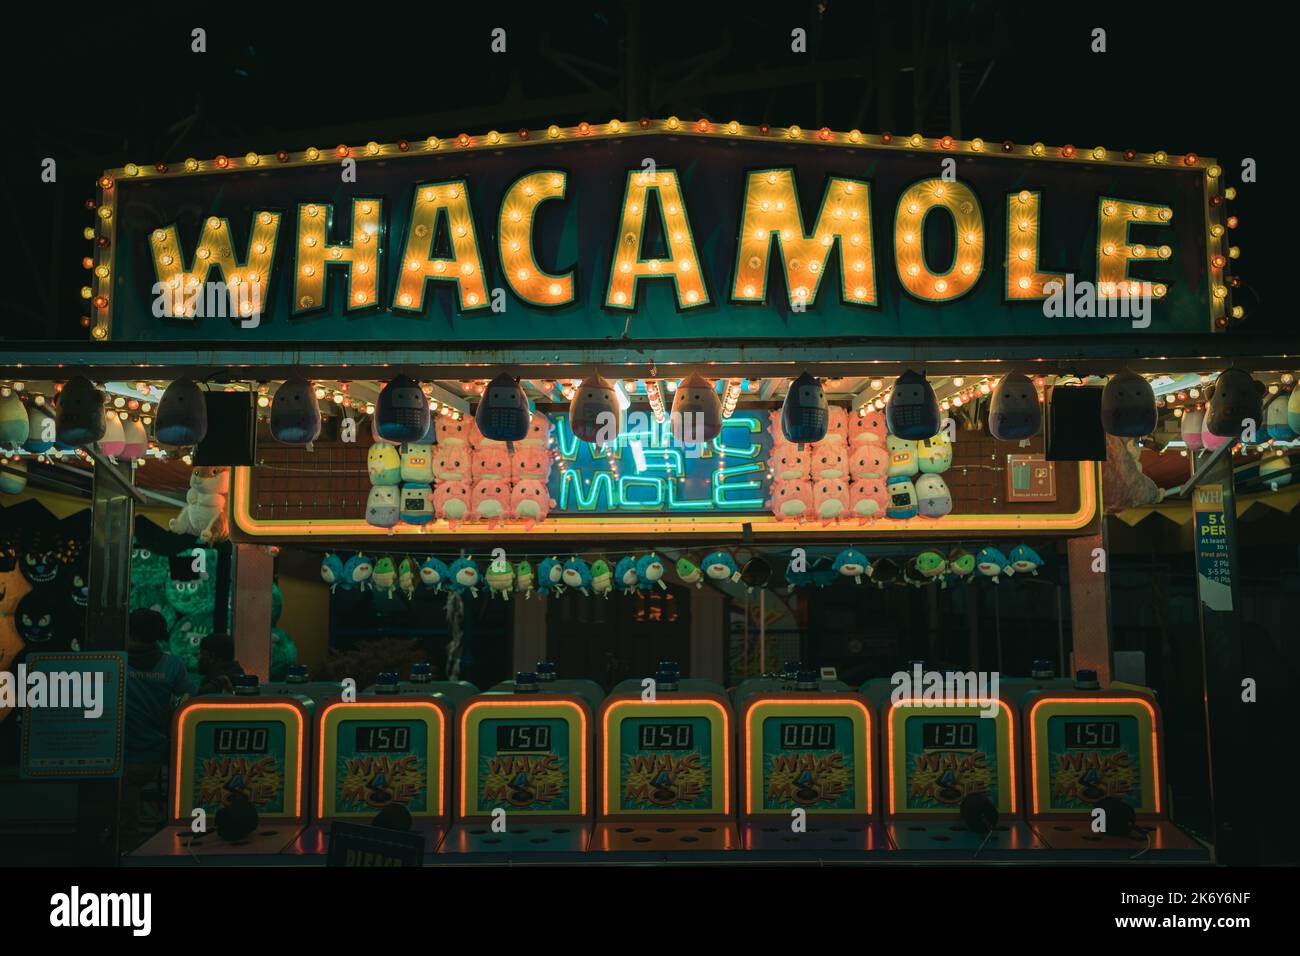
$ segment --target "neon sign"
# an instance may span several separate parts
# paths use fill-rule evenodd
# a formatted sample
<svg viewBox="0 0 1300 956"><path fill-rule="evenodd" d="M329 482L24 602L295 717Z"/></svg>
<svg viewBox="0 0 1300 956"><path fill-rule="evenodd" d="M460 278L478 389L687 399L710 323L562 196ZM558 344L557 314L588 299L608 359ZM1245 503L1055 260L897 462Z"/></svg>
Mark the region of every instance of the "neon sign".
<svg viewBox="0 0 1300 956"><path fill-rule="evenodd" d="M735 513L764 513L768 490L767 458L773 443L764 413L738 412L724 421L721 434L708 443L683 444L673 437L667 417L661 423L644 410L631 410L616 439L602 447L579 440L568 427L566 414L551 414L557 464L550 474L549 492L557 504L552 515Z"/></svg>

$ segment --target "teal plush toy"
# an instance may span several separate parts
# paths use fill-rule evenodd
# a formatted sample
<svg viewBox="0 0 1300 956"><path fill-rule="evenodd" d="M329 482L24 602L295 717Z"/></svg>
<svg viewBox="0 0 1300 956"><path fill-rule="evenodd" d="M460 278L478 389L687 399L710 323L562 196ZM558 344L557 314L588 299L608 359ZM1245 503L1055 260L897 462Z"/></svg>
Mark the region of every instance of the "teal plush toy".
<svg viewBox="0 0 1300 956"><path fill-rule="evenodd" d="M622 587L625 594L633 594L638 586L639 580L634 559L630 556L626 556L619 560L615 568L614 577L615 586Z"/></svg>
<svg viewBox="0 0 1300 956"><path fill-rule="evenodd" d="M481 575L477 563L470 557L460 557L450 566L450 576L446 586L455 593L462 593L468 590L472 596L477 596L477 588L481 581Z"/></svg>
<svg viewBox="0 0 1300 956"><path fill-rule="evenodd" d="M553 556L538 563L536 589L539 594L546 596L562 594L564 590L563 579L564 564Z"/></svg>
<svg viewBox="0 0 1300 956"><path fill-rule="evenodd" d="M833 564L833 569L843 576L853 578L855 584L861 584L864 575L870 577L871 569L867 558L859 551L850 547L842 550L837 556Z"/></svg>
<svg viewBox="0 0 1300 956"><path fill-rule="evenodd" d="M591 570L586 561L576 556L574 556L564 563L562 570L562 581L566 587L579 589L585 595L589 595L592 582L592 575Z"/></svg>
<svg viewBox="0 0 1300 956"><path fill-rule="evenodd" d="M656 586L667 591L667 586L662 579L665 572L665 566L663 560L656 554L652 552L636 560L635 567L638 580L638 586L642 591L651 592Z"/></svg>
<svg viewBox="0 0 1300 956"><path fill-rule="evenodd" d="M132 550L130 573L130 591L129 606L131 611L141 608L150 608L161 610L167 603L165 592L169 577L169 566L166 556L138 547Z"/></svg>

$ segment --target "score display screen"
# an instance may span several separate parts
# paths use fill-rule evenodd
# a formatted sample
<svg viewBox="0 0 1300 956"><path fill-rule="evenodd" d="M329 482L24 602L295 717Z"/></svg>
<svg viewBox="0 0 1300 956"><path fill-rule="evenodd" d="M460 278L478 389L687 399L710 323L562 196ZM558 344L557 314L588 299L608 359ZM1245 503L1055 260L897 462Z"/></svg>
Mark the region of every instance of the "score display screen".
<svg viewBox="0 0 1300 956"><path fill-rule="evenodd" d="M333 779L335 814L369 815L390 804L399 804L415 815L429 810L430 769L428 765L429 726L424 720L404 719L372 720L344 719L338 722Z"/></svg>
<svg viewBox="0 0 1300 956"><path fill-rule="evenodd" d="M978 735L977 731L978 719L972 720L926 722L923 728L922 745L924 750L963 749L975 749Z"/></svg>
<svg viewBox="0 0 1300 956"><path fill-rule="evenodd" d="M855 788L858 769L854 745L854 728L851 718L835 716L815 720L768 717L762 722L762 808L766 810L787 810L798 808L826 811L852 810L856 807Z"/></svg>
<svg viewBox="0 0 1300 956"><path fill-rule="evenodd" d="M668 723L646 722L640 727L639 746L640 750L675 750L682 751L689 750L693 745L693 729L690 723Z"/></svg>
<svg viewBox="0 0 1300 956"><path fill-rule="evenodd" d="M278 721L199 720L193 729L193 777L191 781L191 809L201 807L211 813L229 804L236 794L246 796L260 814L277 814L285 812L286 726Z"/></svg>
<svg viewBox="0 0 1300 956"><path fill-rule="evenodd" d="M981 792L999 807L999 775L998 720L991 718L959 718L914 714L907 717L905 723L905 753L904 810L957 812L961 801L968 795Z"/></svg>
<svg viewBox="0 0 1300 956"><path fill-rule="evenodd" d="M548 752L551 748L551 727L544 723L536 724L520 724L511 722L498 725L496 732L498 753L513 752L527 753L538 752Z"/></svg>
<svg viewBox="0 0 1300 956"><path fill-rule="evenodd" d="M1149 784L1154 772L1144 762L1138 719L1129 715L1100 715L1096 717L1075 715L1052 715L1047 720L1047 746L1046 755L1050 809L1090 811L1104 797L1120 798L1135 808L1142 808L1143 784Z"/></svg>
<svg viewBox="0 0 1300 956"><path fill-rule="evenodd" d="M570 799L571 782L570 722L561 718L521 719L489 717L479 722L477 736L477 791L474 798L477 812L486 813L498 808L521 811L577 812Z"/></svg>
<svg viewBox="0 0 1300 956"><path fill-rule="evenodd" d="M714 802L713 732L715 724L706 717L672 717L650 718L629 716L620 721L618 729L619 758L619 808L624 810L697 812L710 810Z"/></svg>

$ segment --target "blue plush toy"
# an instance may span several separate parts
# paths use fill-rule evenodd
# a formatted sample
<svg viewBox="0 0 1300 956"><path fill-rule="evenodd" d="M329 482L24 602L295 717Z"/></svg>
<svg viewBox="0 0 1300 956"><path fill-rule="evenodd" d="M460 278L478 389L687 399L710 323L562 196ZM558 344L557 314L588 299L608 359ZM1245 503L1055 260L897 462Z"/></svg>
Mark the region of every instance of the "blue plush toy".
<svg viewBox="0 0 1300 956"><path fill-rule="evenodd" d="M436 557L430 556L423 561L420 567L420 583L425 587L438 591L449 585L452 576L449 568Z"/></svg>
<svg viewBox="0 0 1300 956"><path fill-rule="evenodd" d="M481 579L481 575L478 567L472 557L462 556L450 565L447 587L454 592L459 594L468 591L473 595L477 596L477 587Z"/></svg>
<svg viewBox="0 0 1300 956"><path fill-rule="evenodd" d="M1009 560L1011 571L1036 575L1038 569L1045 563L1036 551L1025 544L1021 544L1012 549L1009 555Z"/></svg>
<svg viewBox="0 0 1300 956"><path fill-rule="evenodd" d="M347 561L343 568L343 582L339 585L349 590L355 587L361 590L366 590L370 585L370 580L373 570L373 563L370 558L359 553Z"/></svg>
<svg viewBox="0 0 1300 956"><path fill-rule="evenodd" d="M861 584L863 575L870 576L871 572L868 560L864 554L849 546L840 552L833 563L833 569L840 575L853 578L855 584Z"/></svg>
<svg viewBox="0 0 1300 956"><path fill-rule="evenodd" d="M563 589L565 564L553 556L539 563L535 590L540 594L546 596L563 594Z"/></svg>
<svg viewBox="0 0 1300 956"><path fill-rule="evenodd" d="M565 586L581 590L584 595L590 595L589 588L592 582L592 576L590 568L584 560L574 555L562 566L562 581Z"/></svg>
<svg viewBox="0 0 1300 956"><path fill-rule="evenodd" d="M625 594L633 594L639 583L639 577L637 573L634 559L630 556L624 556L616 565L614 574L615 586L622 587Z"/></svg>
<svg viewBox="0 0 1300 956"><path fill-rule="evenodd" d="M709 579L720 581L728 579L735 581L739 579L739 570L733 558L724 551L715 551L705 556L701 563L701 567Z"/></svg>
<svg viewBox="0 0 1300 956"><path fill-rule="evenodd" d="M656 554L652 552L636 560L635 565L639 588L644 591L652 591L656 585L662 589L667 590L667 586L662 579L665 569L664 561Z"/></svg>
<svg viewBox="0 0 1300 956"><path fill-rule="evenodd" d="M980 550L976 557L976 569L982 575L991 579L994 584L998 584L1002 575L1011 573L1007 557L999 550L990 546Z"/></svg>
<svg viewBox="0 0 1300 956"><path fill-rule="evenodd" d="M805 556L804 561L804 570L800 571L792 570L793 559L787 563L785 570L785 576L788 590L792 591L797 587L807 586L812 584L812 575L807 563L807 559Z"/></svg>
<svg viewBox="0 0 1300 956"><path fill-rule="evenodd" d="M351 587L350 583L344 581L344 566L342 561L336 554L328 553L323 558L320 569L321 578L330 588L331 592L341 586L346 589Z"/></svg>

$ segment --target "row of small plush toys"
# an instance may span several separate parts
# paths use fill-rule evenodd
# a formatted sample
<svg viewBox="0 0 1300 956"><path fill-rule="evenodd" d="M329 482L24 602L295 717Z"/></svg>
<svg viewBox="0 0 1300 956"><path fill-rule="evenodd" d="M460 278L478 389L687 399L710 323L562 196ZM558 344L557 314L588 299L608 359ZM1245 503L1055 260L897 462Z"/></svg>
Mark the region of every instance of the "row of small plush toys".
<svg viewBox="0 0 1300 956"><path fill-rule="evenodd" d="M1035 550L1023 543L1011 549L1009 555L991 546L980 549L975 555L958 546L946 556L934 549L928 549L906 560L901 566L893 559L884 556L871 561L861 552L853 548L846 548L838 554L827 574L815 568L795 572L787 565L786 579L791 589L806 585L826 586L838 577L848 577L859 585L865 579L879 588L894 584L909 585L919 587L937 583L944 588L964 582L976 574L998 584L1001 579L1018 573L1035 575L1044 562Z"/></svg>
<svg viewBox="0 0 1300 956"><path fill-rule="evenodd" d="M552 461L548 445L551 423L544 414L531 413L528 436L509 451L504 443L483 438L472 418L435 417L424 440L399 443L387 441L376 432L367 457L367 468L372 487L367 501L366 520L373 526L390 529L401 523L420 526L442 517L454 528L464 521L484 521L492 525L508 519L522 521L527 529L545 518L555 503L546 489Z"/></svg>
<svg viewBox="0 0 1300 956"><path fill-rule="evenodd" d="M952 445L942 433L918 441L900 438L888 433L885 411L869 408L865 414L850 414L847 410L833 406L828 408L828 429L823 440L802 446L783 440L779 411L772 412L772 434L778 437L769 459L773 479L768 506L779 520L826 523L848 521L866 523L880 518L905 519L918 516L938 518L952 512L953 498L942 476L952 463Z"/></svg>
<svg viewBox="0 0 1300 956"><path fill-rule="evenodd" d="M360 553L345 561L335 554L326 554L321 565L321 578L333 590L373 589L390 594L399 589L409 596L419 588L477 595L480 587L486 587L490 596L508 599L512 591L529 598L534 590L543 595L562 594L567 588L606 597L617 587L627 594L668 588L663 580L668 561L652 552L639 557L625 556L612 565L602 558L590 563L575 555L565 560L554 556L541 561L535 571L528 559L513 563L502 554L490 560L484 572L472 556L461 556L449 566L433 555L421 560L407 556L398 563L386 556L376 561ZM699 565L685 557L677 561L675 570L683 583L703 587L704 578L740 580L740 569L728 553L718 550L707 555Z"/></svg>

